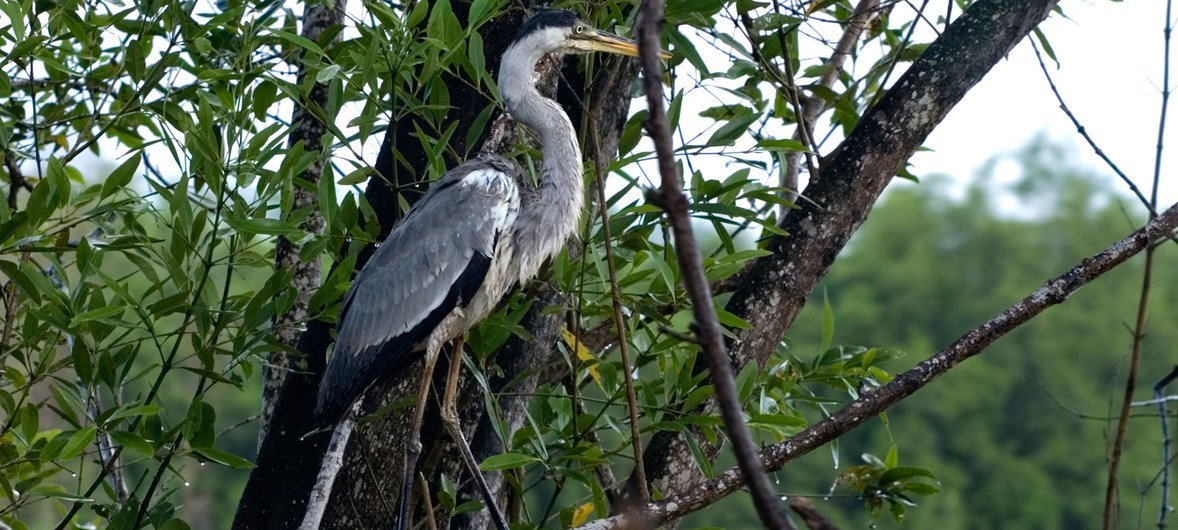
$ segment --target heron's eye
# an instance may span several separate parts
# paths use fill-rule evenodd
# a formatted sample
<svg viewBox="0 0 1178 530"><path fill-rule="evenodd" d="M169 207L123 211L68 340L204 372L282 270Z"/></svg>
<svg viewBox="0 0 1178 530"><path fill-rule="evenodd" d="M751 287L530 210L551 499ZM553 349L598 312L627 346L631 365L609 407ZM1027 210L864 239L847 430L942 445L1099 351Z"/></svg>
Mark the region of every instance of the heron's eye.
<svg viewBox="0 0 1178 530"><path fill-rule="evenodd" d="M575 33L579 34L584 32L585 30L585 26L583 25L577 25L575 28Z"/></svg>

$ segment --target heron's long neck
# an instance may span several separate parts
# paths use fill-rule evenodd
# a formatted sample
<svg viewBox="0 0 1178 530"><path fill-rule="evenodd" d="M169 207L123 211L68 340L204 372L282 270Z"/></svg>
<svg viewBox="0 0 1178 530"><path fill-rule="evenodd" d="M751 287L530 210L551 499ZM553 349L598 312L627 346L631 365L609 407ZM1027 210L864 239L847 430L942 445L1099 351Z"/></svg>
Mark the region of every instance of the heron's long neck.
<svg viewBox="0 0 1178 530"><path fill-rule="evenodd" d="M532 278L544 262L557 253L577 226L583 203L583 177L582 156L572 123L556 102L541 95L535 88L534 71L536 63L542 56L530 46L512 46L504 56L499 77L499 87L509 112L514 119L537 133L544 158L541 171L542 180L535 196L523 203L516 223L515 246L520 264L520 282Z"/></svg>

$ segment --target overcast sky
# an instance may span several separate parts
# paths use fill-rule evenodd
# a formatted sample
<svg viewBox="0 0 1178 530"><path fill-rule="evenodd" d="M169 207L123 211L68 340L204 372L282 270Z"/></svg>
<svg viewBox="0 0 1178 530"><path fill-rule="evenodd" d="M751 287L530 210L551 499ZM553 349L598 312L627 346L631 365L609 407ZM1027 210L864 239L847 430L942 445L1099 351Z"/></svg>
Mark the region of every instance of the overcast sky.
<svg viewBox="0 0 1178 530"><path fill-rule="evenodd" d="M1057 70L1049 61L1050 71L1068 105L1109 157L1121 167L1147 195L1152 178L1161 98L1165 1L1063 0L1062 5L1070 20L1054 15L1041 27L1052 45L1062 66ZM1020 148L1040 132L1073 147L1078 160L1116 179L1076 132L1049 89L1029 43L1024 41L973 89L926 142L935 152L918 153L913 160L917 174L944 172L962 178L970 176L988 157ZM1174 167L1178 138L1173 135L1178 123L1169 124L1161 176L1160 210L1178 200L1178 167ZM1123 184L1117 187L1129 193Z"/></svg>

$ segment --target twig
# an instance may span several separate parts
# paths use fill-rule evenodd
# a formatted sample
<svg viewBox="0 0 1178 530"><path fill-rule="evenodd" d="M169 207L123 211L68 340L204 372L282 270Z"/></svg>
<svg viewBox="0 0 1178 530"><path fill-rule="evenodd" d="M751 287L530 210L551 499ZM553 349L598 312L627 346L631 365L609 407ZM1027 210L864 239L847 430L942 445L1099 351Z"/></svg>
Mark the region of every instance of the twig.
<svg viewBox="0 0 1178 530"><path fill-rule="evenodd" d="M646 123L647 130L655 146L662 185L659 191L652 191L650 197L666 211L674 234L674 245L686 288L691 298L695 320L693 326L709 364L711 377L729 436L743 475L750 486L753 499L762 522L771 529L793 529L758 457L747 426L744 422L742 408L736 393L730 359L726 351L701 257L691 224L688 201L683 192L675 164L670 131L662 99L662 65L659 59L659 27L663 19L664 3L660 0L649 0L641 8L638 33L646 94L650 116Z"/></svg>
<svg viewBox="0 0 1178 530"><path fill-rule="evenodd" d="M1113 444L1109 454L1108 477L1102 523L1102 529L1107 530L1115 527L1119 505L1117 498L1118 472L1132 402L1137 380L1144 337L1154 258L1156 247L1150 246L1145 251L1145 262L1134 330L1132 346L1120 413L1116 426ZM1149 203L1151 220L1157 217L1156 210L1163 149L1163 143L1170 90L1170 64L1171 0L1167 0L1164 30L1163 86L1160 112L1151 197Z"/></svg>
<svg viewBox="0 0 1178 530"><path fill-rule="evenodd" d="M1154 247L1148 247L1146 251L1145 266L1133 334L1133 339L1121 408L1116 424L1114 439L1109 452L1108 477L1105 498L1102 528L1108 530L1116 526L1118 506L1117 497L1119 467L1133 395L1135 390L1142 348L1152 275Z"/></svg>
<svg viewBox="0 0 1178 530"><path fill-rule="evenodd" d="M122 464L114 458L116 447L108 431L104 430L97 433L96 440L100 461L104 466L113 461L112 470L108 477L116 499L121 504L125 504L130 496L124 477ZM86 404L86 412L91 421L96 421L100 414L98 399L82 381L78 378L76 385ZM72 339L68 341L73 350Z"/></svg>
<svg viewBox="0 0 1178 530"><path fill-rule="evenodd" d="M299 530L314 530L318 529L330 499L334 482L343 464L343 457L350 437L356 424L356 419L362 400L357 400L343 420L335 427L328 448L323 458L318 476L307 503L304 517L300 525Z"/></svg>
<svg viewBox="0 0 1178 530"><path fill-rule="evenodd" d="M1038 47L1033 40L1029 40L1050 88L1054 94L1061 109L1071 121L1078 132L1094 151L1097 156L1123 181L1139 200L1152 214L1156 215L1155 209L1150 202L1132 180L1120 169L1118 165L1109 158L1089 134L1083 125L1069 108L1058 89L1049 71Z"/></svg>
<svg viewBox="0 0 1178 530"><path fill-rule="evenodd" d="M438 530L433 508L432 503L432 496L429 487L428 481L423 473L418 472L417 476L424 507L425 517L429 530Z"/></svg>
<svg viewBox="0 0 1178 530"><path fill-rule="evenodd" d="M967 332L947 347L881 387L865 393L842 409L785 441L765 447L759 454L769 471L773 471L843 435L911 395L965 360L980 353L992 343L1051 307L1061 303L1080 288L1125 262L1178 227L1178 203L1139 229L1095 255L1085 259L1064 274L1055 278L987 322ZM744 486L743 474L737 469L729 469L714 478L686 491L649 504L631 513L594 521L581 527L582 530L599 530L623 528L637 520L656 526L675 520L709 505Z"/></svg>
<svg viewBox="0 0 1178 530"><path fill-rule="evenodd" d="M929 1L930 0L923 0L921 6L917 11L917 15L913 20L900 46L896 49L890 62L888 68L867 108L874 107L880 100L886 92L886 85L898 63L904 49L908 47L915 29L921 16Z"/></svg>
<svg viewBox="0 0 1178 530"><path fill-rule="evenodd" d="M761 51L763 44L751 18L747 10L742 10L739 15L749 39L753 55L762 66L775 77L780 84L779 90L784 92L794 109L796 124L795 135L796 139L804 143L807 149L805 156L807 167L812 179L817 173L817 168L814 163L813 154L817 154L817 146L812 136L812 128L804 113L800 95L795 82L788 50L783 34L778 31L785 69L784 73L778 68L777 64L765 58ZM795 178L791 186L783 181L782 186L789 188L795 193L798 188L795 172Z"/></svg>
<svg viewBox="0 0 1178 530"><path fill-rule="evenodd" d="M805 525L811 530L838 530L837 526L835 525L819 512L812 502L804 498L798 497L792 497L789 501L790 508L801 517Z"/></svg>
<svg viewBox="0 0 1178 530"><path fill-rule="evenodd" d="M631 440L636 464L635 471L637 476L639 492L643 502L649 501L650 495L642 463L642 445L635 388L633 378L633 365L630 357L619 287L614 263L608 206L603 181L606 173L604 162L600 156L594 156L597 166L595 182L603 233L603 242L610 287L613 311L613 319L621 357L630 419ZM594 151L600 154L600 146ZM595 124L590 128L596 132Z"/></svg>
<svg viewBox="0 0 1178 530"><path fill-rule="evenodd" d="M878 15L879 0L861 0L848 20L846 28L840 38L826 63L827 68L818 81L818 85L829 88L833 86L842 67L862 32L873 17ZM826 101L818 97L807 97L802 104L802 117L805 123L811 124L808 134L813 137L813 125L827 108ZM781 186L791 188L795 190L799 189L798 173L800 153L790 152L786 154L785 174L782 179ZM792 138L796 141L802 141L802 130L796 129ZM811 147L817 152L817 144ZM799 123L803 122L800 118Z"/></svg>
<svg viewBox="0 0 1178 530"><path fill-rule="evenodd" d="M1164 390L1178 375L1178 366L1175 366L1170 373L1163 377L1154 387L1154 395L1158 405L1161 430L1163 438L1162 449L1162 456L1161 497L1157 527L1162 528L1166 527L1166 519L1170 509L1168 505L1169 471L1171 438L1169 434L1166 402L1163 398Z"/></svg>

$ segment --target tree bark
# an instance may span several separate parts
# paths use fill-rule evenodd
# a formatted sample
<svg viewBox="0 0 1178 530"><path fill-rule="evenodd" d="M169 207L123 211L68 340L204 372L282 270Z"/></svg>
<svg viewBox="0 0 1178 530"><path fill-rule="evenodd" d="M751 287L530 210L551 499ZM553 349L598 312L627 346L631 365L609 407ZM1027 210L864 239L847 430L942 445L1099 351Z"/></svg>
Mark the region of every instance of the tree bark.
<svg viewBox="0 0 1178 530"><path fill-rule="evenodd" d="M298 439L310 429L309 423L333 325L314 320L300 337L299 346L305 365L287 377L275 403L271 434L262 443L257 462L238 508L234 528L296 528L301 520L328 441L327 434ZM367 391L360 416L385 408L375 422L359 424L352 436L320 528L386 528L392 521L400 477L400 457L408 408L389 407L401 397L415 395L421 368L414 358L388 372L394 374ZM418 171L429 163L418 139L413 135L419 118L410 115L389 125L375 168L380 178L372 179L363 195L377 213L382 240L400 218L399 194L411 204L426 190ZM521 323L535 339L530 342L513 337L496 356L502 376L490 378L492 392L509 390L514 394L526 394L536 389L538 369L547 365L560 332L561 315L542 315L541 311L558 300L556 293L542 288ZM631 63L609 61L605 67L614 74L601 76L587 93L581 93L584 75L571 66L563 73L574 92L562 85L557 97L576 124L583 119L578 102L605 98L606 118L597 119L604 152L611 156L617 150L618 136L627 116L630 85L635 76ZM465 376L458 410L478 460L504 451L484 411L483 390ZM448 438L433 428L438 422L427 422L421 439L426 450L422 460L426 474L434 477L430 490L435 494L440 490L437 478L442 471L461 485L467 472L459 464ZM489 72L498 72L498 61L523 20L523 14L515 10L481 28ZM446 81L454 104L446 118L470 123L490 101L468 82L451 77ZM504 116L493 120L481 151L501 153L515 144L512 121ZM498 400L503 421L514 428L521 426L527 398L506 396ZM485 528L484 511L449 520L439 512L438 521L442 527ZM510 492L499 474L488 474L487 479L504 504ZM370 245L359 252L355 269L363 268L375 247ZM465 25L469 4L453 3L454 13ZM468 152L462 135L454 135L454 152ZM557 71L552 67L547 78L550 90L556 90ZM459 503L478 496L464 487L460 490ZM444 377L447 371L443 360L436 372ZM425 414L437 415L436 406ZM461 160L446 160L449 167Z"/></svg>
<svg viewBox="0 0 1178 530"><path fill-rule="evenodd" d="M951 109L979 80L1047 15L1059 0L982 0L975 3L932 44L877 104L866 112L850 135L826 159L819 179L813 179L802 194L807 198L780 223L790 236L774 236L766 247L774 253L751 262L725 308L750 324L729 345L735 370L753 361L763 366L773 353L809 295L867 215L887 184ZM685 492L697 487L704 479L680 433L666 431L655 434L648 446L644 463L647 477L664 493ZM710 401L703 406L710 410L715 406ZM627 491L635 490L628 482Z"/></svg>
<svg viewBox="0 0 1178 530"><path fill-rule="evenodd" d="M317 206L317 189L330 153L324 151L323 138L327 131L327 125L309 111L307 107L328 108L328 84L315 83L304 102L297 102L292 117L293 124L288 143L291 147L302 141L304 152L319 153L314 161L300 174L292 188L292 212L310 207L310 213L300 225L301 229L312 234L320 234L324 227L324 220ZM308 302L321 283L321 267L318 258L305 262L300 259L301 246L281 235L276 242L275 270L289 272L291 286L297 293L293 306L286 312L276 317L273 327L273 333L277 341L287 348L294 349L300 338L302 325L309 319ZM263 371L262 407L259 422L259 449L268 431L282 384L291 367L291 359L285 349L276 349L270 353ZM302 36L316 42L328 28L342 24L346 0L335 0L334 3L307 3L304 10ZM316 74L302 64L298 77L300 87L307 77ZM340 40L337 32L334 42Z"/></svg>

